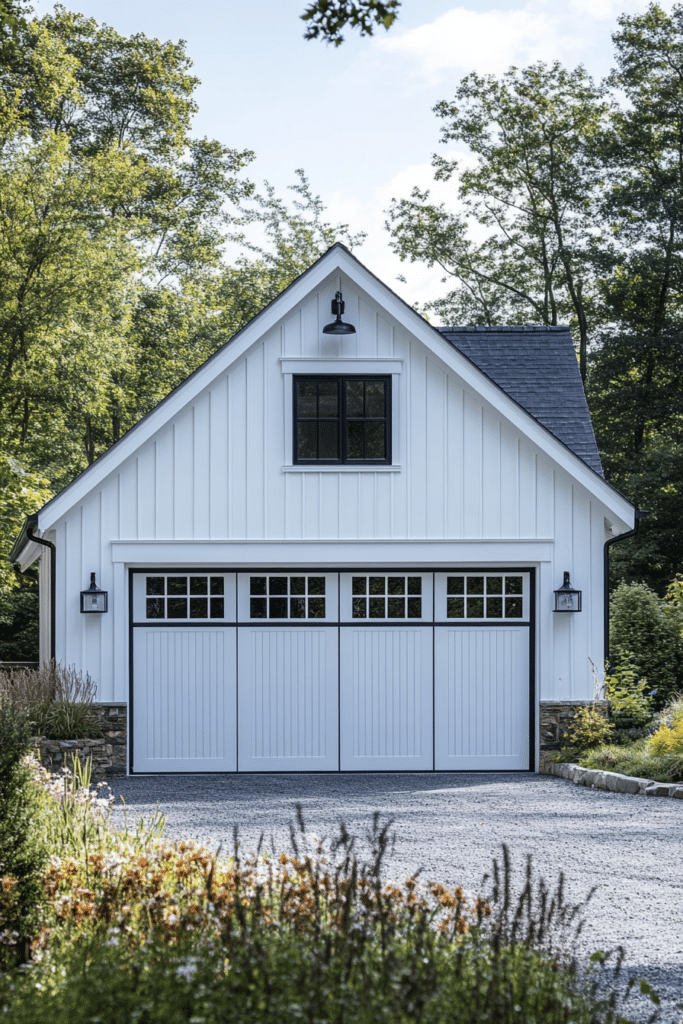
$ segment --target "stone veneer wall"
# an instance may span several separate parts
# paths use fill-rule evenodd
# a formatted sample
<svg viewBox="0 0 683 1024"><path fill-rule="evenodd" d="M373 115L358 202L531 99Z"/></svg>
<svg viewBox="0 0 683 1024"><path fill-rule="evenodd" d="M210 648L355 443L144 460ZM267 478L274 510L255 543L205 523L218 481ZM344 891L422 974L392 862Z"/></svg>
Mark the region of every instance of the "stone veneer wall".
<svg viewBox="0 0 683 1024"><path fill-rule="evenodd" d="M41 737L33 740L39 749L41 763L50 771L58 771L65 765L70 768L73 757L77 754L81 761L92 757L92 778L97 781L116 775L126 774L127 766L127 705L123 703L98 703L93 705L103 734L102 738L92 739L50 740Z"/></svg>
<svg viewBox="0 0 683 1024"><path fill-rule="evenodd" d="M41 738L34 740L39 745L42 765L51 770L59 770L76 752L82 760L89 756L93 758L93 778L100 779L114 775L126 774L127 768L127 705L123 703L102 703L93 705L99 717L103 737L99 739L68 740L54 741ZM592 703L607 717L609 703L605 700L591 701L540 701L540 753L558 750L578 708Z"/></svg>
<svg viewBox="0 0 683 1024"><path fill-rule="evenodd" d="M563 737L569 728L578 708L588 705L595 705L607 719L608 714L608 703L605 699L594 701L540 701L540 752L560 750L563 744Z"/></svg>

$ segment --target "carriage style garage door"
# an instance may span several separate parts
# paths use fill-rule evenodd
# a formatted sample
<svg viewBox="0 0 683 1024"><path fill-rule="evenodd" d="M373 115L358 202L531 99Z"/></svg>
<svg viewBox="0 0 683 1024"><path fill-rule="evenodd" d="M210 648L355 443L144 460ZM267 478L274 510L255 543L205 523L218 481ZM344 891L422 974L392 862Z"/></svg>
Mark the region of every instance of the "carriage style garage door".
<svg viewBox="0 0 683 1024"><path fill-rule="evenodd" d="M530 770L531 751L533 608L533 570L450 570L442 572L380 570L276 572L177 569L171 570L131 570L131 763L133 772Z"/></svg>

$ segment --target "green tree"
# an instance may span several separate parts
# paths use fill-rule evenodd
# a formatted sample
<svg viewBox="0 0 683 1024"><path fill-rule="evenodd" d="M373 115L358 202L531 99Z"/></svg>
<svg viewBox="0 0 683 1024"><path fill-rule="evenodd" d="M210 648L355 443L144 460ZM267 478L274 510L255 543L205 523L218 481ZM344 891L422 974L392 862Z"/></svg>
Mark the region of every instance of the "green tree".
<svg viewBox="0 0 683 1024"><path fill-rule="evenodd" d="M197 80L191 76L183 44L163 43L140 35L124 38L110 28L58 7L54 14L27 24L3 75L2 193L2 257L8 271L0 292L0 437L22 446L22 462L44 467L47 431L60 465L50 465L50 479L59 487L120 436L137 350L131 326L136 303L156 287L182 289L184 280L218 266L228 205L236 206L252 189L237 176L252 156L189 135Z"/></svg>
<svg viewBox="0 0 683 1024"><path fill-rule="evenodd" d="M623 671L634 673L636 678L647 678L648 692L653 693L653 707L660 710L680 687L683 680L683 637L681 633L679 617L671 614L662 600L648 586L638 583L628 584L621 582L615 590L610 603L609 649L612 671L618 678Z"/></svg>
<svg viewBox="0 0 683 1024"><path fill-rule="evenodd" d="M388 223L394 250L403 259L440 266L457 286L446 299L429 305L443 316L470 314L468 319L483 323L533 321L550 325L569 319L577 331L581 372L585 378L590 330L600 304L593 267L598 244L593 213L603 184L598 142L606 128L612 104L581 67L569 72L556 62L551 65L540 63L524 69L512 68L500 78L470 74L461 81L452 102L442 101L433 109L444 122L440 141L465 145L476 158L476 166L460 169L457 161L434 156L435 179L455 182L462 215L430 202L429 191L414 190L410 200L393 200ZM481 244L471 241L470 224L475 223L489 235Z"/></svg>
<svg viewBox="0 0 683 1024"><path fill-rule="evenodd" d="M680 527L683 517L683 350L680 342L683 314L683 7L675 5L670 15L653 3L644 14L621 17L614 37L616 65L608 83L628 101L615 111L605 148L607 182L602 215L609 222L618 259L602 283L609 314L594 353L588 385L588 395L605 466L611 480L631 498L652 512L640 527L638 540L615 549L612 558L618 577L644 580L660 591L683 563L683 538Z"/></svg>

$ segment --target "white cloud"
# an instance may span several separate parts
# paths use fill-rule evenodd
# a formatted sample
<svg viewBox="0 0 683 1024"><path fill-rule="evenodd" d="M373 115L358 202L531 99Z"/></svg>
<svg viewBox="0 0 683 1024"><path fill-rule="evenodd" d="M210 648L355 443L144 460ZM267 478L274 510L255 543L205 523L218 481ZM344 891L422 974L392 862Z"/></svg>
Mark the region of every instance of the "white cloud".
<svg viewBox="0 0 683 1024"><path fill-rule="evenodd" d="M481 73L501 73L512 64L525 64L539 60L564 59L580 43L574 18L549 14L542 0L533 0L521 9L476 11L460 7L453 8L431 22L392 37L377 39L377 49L389 55L403 55L416 63L419 73L431 80L440 79L445 71L475 69ZM599 4L606 4L611 0L594 0Z"/></svg>

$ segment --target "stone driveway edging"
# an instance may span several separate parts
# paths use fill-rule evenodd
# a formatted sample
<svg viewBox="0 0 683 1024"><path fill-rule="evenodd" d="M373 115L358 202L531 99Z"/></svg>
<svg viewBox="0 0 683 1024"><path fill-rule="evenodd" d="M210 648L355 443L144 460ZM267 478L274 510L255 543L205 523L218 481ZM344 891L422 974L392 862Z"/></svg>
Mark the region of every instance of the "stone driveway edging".
<svg viewBox="0 0 683 1024"><path fill-rule="evenodd" d="M589 769L576 764L555 762L541 756L540 773L560 777L586 787L614 792L648 796L665 797L683 800L683 783L663 783L652 780L628 776L613 772Z"/></svg>

